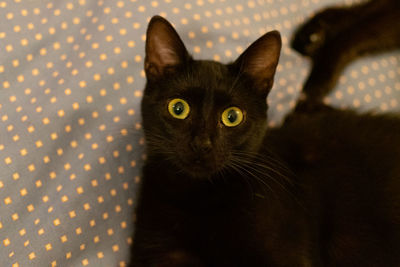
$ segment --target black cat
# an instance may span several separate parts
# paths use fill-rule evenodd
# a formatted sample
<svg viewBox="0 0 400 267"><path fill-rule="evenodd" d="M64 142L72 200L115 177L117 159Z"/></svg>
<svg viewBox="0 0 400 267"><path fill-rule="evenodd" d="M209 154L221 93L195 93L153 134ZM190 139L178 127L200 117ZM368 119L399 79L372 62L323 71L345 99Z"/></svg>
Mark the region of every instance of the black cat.
<svg viewBox="0 0 400 267"><path fill-rule="evenodd" d="M309 98L306 103L309 108L314 104L318 105L327 94L334 88L343 69L352 61L362 55L376 53L400 48L400 0L372 0L361 4L347 7L333 7L325 9L318 13L298 29L295 34L291 44L293 48L302 54L311 58L313 65L311 72L304 85L303 91L305 96Z"/></svg>
<svg viewBox="0 0 400 267"><path fill-rule="evenodd" d="M147 32L145 67L147 82L142 103L143 126L146 139L147 155L137 207L131 266L183 267L190 266L400 266L400 118L395 116L360 115L352 111L341 111L326 107L312 113L296 112L290 115L282 127L275 129L267 129L267 109L266 98L272 86L282 41L278 32L267 33L252 44L235 62L226 65L212 61L193 60L177 33L165 19L157 16L150 21Z"/></svg>

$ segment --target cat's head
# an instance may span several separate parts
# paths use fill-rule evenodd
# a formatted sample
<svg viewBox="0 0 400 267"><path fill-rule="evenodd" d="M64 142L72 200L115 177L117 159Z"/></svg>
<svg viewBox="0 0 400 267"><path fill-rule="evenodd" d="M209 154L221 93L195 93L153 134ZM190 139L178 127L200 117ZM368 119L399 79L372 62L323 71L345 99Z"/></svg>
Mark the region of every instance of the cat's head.
<svg viewBox="0 0 400 267"><path fill-rule="evenodd" d="M267 109L266 98L271 88L280 53L281 41L279 33L275 31L266 34L253 43L235 62L226 65L214 61L194 60L189 54L180 38L170 23L161 17L157 16L150 21L147 32L145 66L147 82L142 103L143 126L146 139L148 156L160 155L171 164L171 168L176 168L193 177L207 177L235 165L235 158L239 155L250 155L257 152L265 134Z"/></svg>

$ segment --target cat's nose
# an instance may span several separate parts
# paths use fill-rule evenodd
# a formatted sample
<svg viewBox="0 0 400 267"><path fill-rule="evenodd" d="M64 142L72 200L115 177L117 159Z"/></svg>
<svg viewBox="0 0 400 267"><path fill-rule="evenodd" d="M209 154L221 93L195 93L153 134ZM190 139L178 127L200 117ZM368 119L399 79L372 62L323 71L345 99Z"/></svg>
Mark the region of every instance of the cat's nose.
<svg viewBox="0 0 400 267"><path fill-rule="evenodd" d="M212 149L212 143L209 137L204 138L196 137L191 144L191 148L193 152L198 153L203 153L201 154L209 153Z"/></svg>

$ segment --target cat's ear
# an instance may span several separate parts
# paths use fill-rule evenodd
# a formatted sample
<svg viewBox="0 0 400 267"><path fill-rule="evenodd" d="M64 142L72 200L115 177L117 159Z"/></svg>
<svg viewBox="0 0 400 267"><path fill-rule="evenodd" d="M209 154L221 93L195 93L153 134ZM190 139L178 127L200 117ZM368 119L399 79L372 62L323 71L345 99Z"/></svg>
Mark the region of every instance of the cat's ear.
<svg viewBox="0 0 400 267"><path fill-rule="evenodd" d="M157 78L167 73L172 71L186 61L189 57L188 53L181 39L171 24L165 19L160 16L154 16L149 23L147 31L145 49L146 53L145 62L145 70L147 78Z"/></svg>
<svg viewBox="0 0 400 267"><path fill-rule="evenodd" d="M262 36L250 45L239 57L234 63L235 68L238 76L242 73L246 75L253 83L258 92L266 96L269 92L273 84L274 75L278 64L281 47L281 39L279 31L271 31Z"/></svg>

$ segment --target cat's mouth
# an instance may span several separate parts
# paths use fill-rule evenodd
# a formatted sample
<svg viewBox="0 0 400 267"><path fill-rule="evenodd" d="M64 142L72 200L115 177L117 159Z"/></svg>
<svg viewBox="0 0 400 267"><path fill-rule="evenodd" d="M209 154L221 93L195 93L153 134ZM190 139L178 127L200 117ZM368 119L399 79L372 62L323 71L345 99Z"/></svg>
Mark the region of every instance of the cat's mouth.
<svg viewBox="0 0 400 267"><path fill-rule="evenodd" d="M217 160L215 159L211 156L196 156L192 157L188 157L180 160L180 164L183 171L193 177L209 177L221 170L223 168L223 164L222 160Z"/></svg>

